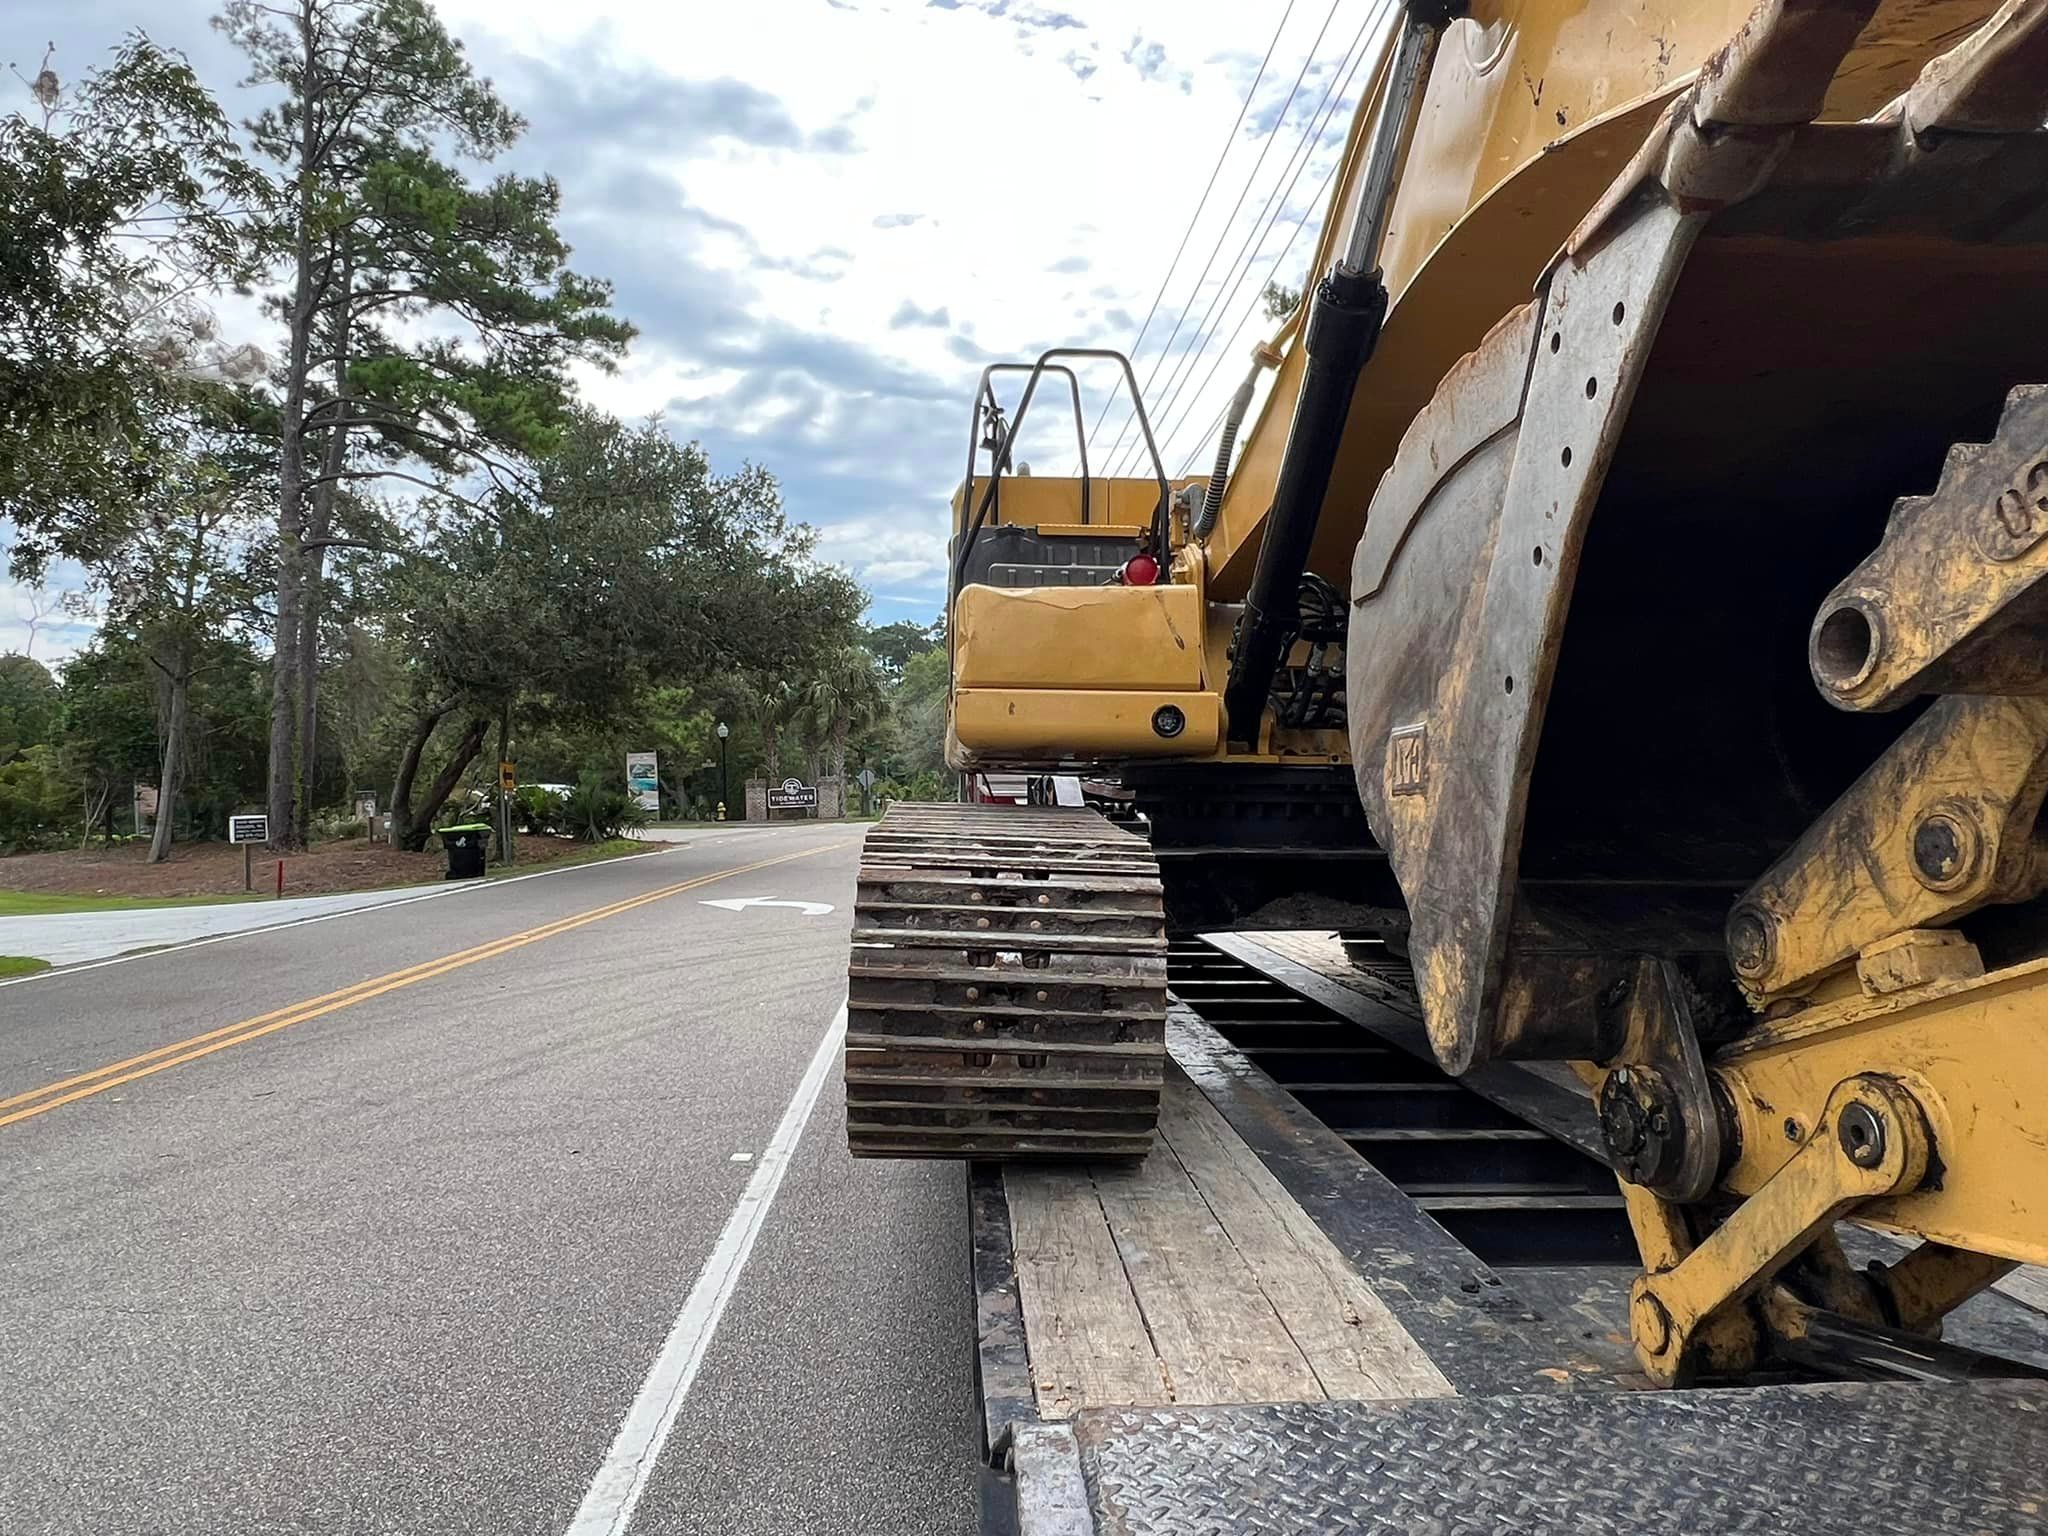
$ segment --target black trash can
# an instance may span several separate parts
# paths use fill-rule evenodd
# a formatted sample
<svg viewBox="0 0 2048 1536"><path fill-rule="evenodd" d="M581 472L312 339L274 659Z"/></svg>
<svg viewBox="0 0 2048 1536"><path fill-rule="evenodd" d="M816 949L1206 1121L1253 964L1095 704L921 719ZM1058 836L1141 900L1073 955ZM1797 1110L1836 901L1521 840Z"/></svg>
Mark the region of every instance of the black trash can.
<svg viewBox="0 0 2048 1536"><path fill-rule="evenodd" d="M471 823L441 827L437 830L446 847L448 864L445 878L452 879L478 878L485 874L487 853L492 830L488 824Z"/></svg>

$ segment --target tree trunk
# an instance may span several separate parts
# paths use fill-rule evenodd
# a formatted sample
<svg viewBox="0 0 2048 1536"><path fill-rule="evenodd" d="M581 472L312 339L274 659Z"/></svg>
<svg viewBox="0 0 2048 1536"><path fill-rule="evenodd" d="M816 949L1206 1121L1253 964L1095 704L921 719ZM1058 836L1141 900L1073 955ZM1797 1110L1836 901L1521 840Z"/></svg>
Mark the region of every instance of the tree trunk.
<svg viewBox="0 0 2048 1536"><path fill-rule="evenodd" d="M448 707L424 712L415 718L413 731L401 756L390 797L388 836L389 845L397 850L414 847L412 800L414 783L424 749L441 720L450 712Z"/></svg>
<svg viewBox="0 0 2048 1536"><path fill-rule="evenodd" d="M850 728L850 721L840 720L833 724L831 743L831 757L833 772L840 782L842 795L842 805L844 800L845 774Z"/></svg>
<svg viewBox="0 0 2048 1536"><path fill-rule="evenodd" d="M482 748L491 722L488 717L475 717L470 720L456 744L453 754L428 788L425 801L416 814L412 852L424 847L434 819Z"/></svg>
<svg viewBox="0 0 2048 1536"><path fill-rule="evenodd" d="M779 745L779 730L773 719L763 721L762 726L763 749L767 779L770 784L779 783L781 776Z"/></svg>
<svg viewBox="0 0 2048 1536"><path fill-rule="evenodd" d="M310 4L303 4L298 19L307 102L303 103L297 185L297 222L292 303L288 317L288 356L280 421L278 582L267 793L271 850L281 853L295 846L294 795L296 778L295 723L298 681L304 482L304 414L315 304L313 234L317 116L311 98L318 87L318 22Z"/></svg>
<svg viewBox="0 0 2048 1536"><path fill-rule="evenodd" d="M172 841L175 799L181 778L189 699L190 664L182 664L176 672L166 670L165 674L170 692L157 797L157 812L148 858L149 863L164 862L168 858Z"/></svg>
<svg viewBox="0 0 2048 1536"><path fill-rule="evenodd" d="M317 767L317 739L321 612L324 601L325 540L331 535L340 475L346 467L348 430L353 413L346 404L327 407L327 431L318 479L305 503L303 539L313 545L301 557L302 600L297 667L299 703L296 841L308 841ZM347 394L352 319L344 298L333 339L332 399L339 401ZM344 295L352 290L353 262L345 249L336 285Z"/></svg>

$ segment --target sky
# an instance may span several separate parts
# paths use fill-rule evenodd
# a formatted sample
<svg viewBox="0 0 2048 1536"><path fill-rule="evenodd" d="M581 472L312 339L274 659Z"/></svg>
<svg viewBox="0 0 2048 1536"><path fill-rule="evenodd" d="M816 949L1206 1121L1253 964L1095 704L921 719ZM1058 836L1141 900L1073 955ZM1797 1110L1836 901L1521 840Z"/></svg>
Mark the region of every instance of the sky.
<svg viewBox="0 0 2048 1536"><path fill-rule="evenodd" d="M660 416L677 437L701 442L720 471L753 460L778 475L791 517L817 527L821 555L850 569L871 595L873 620L932 619L943 605L947 502L965 467L971 398L981 367L1066 344L1131 350L1170 474L1199 456L1266 320L1254 310L1268 273L1300 288L1322 216L1322 195L1387 13L1383 0L759 0L435 0L449 28L530 129L501 164L558 178L575 269L607 280L641 335L616 375L584 377L586 395L621 417ZM238 119L262 103L237 83L240 61L209 27L212 0L10 0L0 21L0 56L31 72L47 40L60 76L75 75L130 29L182 50ZM81 574L67 569L40 595L0 584L0 648L58 661L90 633L90 622L52 610ZM1081 378L1097 474L1135 452L1108 370L1096 365ZM1073 408L1057 394L1034 404L1020 455L1040 474L1073 472Z"/></svg>

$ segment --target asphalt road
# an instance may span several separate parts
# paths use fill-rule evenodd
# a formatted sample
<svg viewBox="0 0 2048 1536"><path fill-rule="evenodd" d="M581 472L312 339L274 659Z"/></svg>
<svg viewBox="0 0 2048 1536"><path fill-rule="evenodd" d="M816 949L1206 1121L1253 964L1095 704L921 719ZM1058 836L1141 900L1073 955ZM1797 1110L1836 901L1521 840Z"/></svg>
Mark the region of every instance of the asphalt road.
<svg viewBox="0 0 2048 1536"><path fill-rule="evenodd" d="M828 1075L778 1185L762 1161L842 1003L857 828L789 826L704 839L656 854L0 986L0 1532L556 1532L594 1529L588 1495L632 1432L644 1380L688 1332L693 1373L658 1455L642 1455L632 1532L952 1532L973 1529L975 1440L963 1177L954 1166L854 1163L843 1153L840 1081ZM678 1316L713 1290L766 1181L771 1200L713 1327ZM749 895L832 903L830 915L701 904Z"/></svg>

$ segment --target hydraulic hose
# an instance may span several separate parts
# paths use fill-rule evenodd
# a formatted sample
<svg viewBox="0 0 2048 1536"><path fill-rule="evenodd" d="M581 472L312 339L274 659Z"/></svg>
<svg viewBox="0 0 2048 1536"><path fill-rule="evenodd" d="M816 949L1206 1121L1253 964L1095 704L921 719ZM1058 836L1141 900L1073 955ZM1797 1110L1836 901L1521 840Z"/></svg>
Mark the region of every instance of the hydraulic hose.
<svg viewBox="0 0 2048 1536"><path fill-rule="evenodd" d="M1307 363L1232 657L1224 698L1230 740L1255 746L1275 673L1298 624L1299 591L1361 373L1374 351L1389 302L1378 258L1398 178L1442 30L1463 7L1463 0L1410 0L1386 78L1386 92L1364 164L1358 198L1343 254L1316 286L1304 333Z"/></svg>
<svg viewBox="0 0 2048 1536"><path fill-rule="evenodd" d="M1214 528L1219 518L1233 452L1238 434L1250 406L1258 376L1268 349L1262 346L1255 356L1254 365L1229 402L1206 495L1191 525L1190 534L1196 540L1205 539Z"/></svg>

